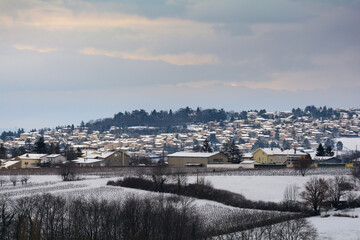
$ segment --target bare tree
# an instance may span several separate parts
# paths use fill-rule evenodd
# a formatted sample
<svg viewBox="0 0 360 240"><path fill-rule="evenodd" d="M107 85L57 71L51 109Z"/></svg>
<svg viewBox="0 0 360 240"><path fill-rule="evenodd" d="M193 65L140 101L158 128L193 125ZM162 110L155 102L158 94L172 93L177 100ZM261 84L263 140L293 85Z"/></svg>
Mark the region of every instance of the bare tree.
<svg viewBox="0 0 360 240"><path fill-rule="evenodd" d="M164 165L160 165L153 168L152 167L152 171L151 175L155 185L157 189L157 190L161 191L163 190L163 186L168 179L170 173L168 167Z"/></svg>
<svg viewBox="0 0 360 240"><path fill-rule="evenodd" d="M11 201L7 196L1 195L0 196L0 239L6 239L7 234L8 236L9 229L12 223L15 216L15 212L11 209Z"/></svg>
<svg viewBox="0 0 360 240"><path fill-rule="evenodd" d="M331 179L328 180L328 184L329 188L328 191L329 195L329 199L332 203L335 208L339 208L339 204L342 197L345 196L346 196L347 193L353 189L353 185L343 176L336 176L335 178Z"/></svg>
<svg viewBox="0 0 360 240"><path fill-rule="evenodd" d="M172 174L172 178L171 181L175 183L176 183L177 187L177 191L179 194L183 186L185 186L187 183L187 175L183 173L182 173L180 169L178 169Z"/></svg>
<svg viewBox="0 0 360 240"><path fill-rule="evenodd" d="M2 187L5 182L6 182L6 178L4 176L0 176L0 186Z"/></svg>
<svg viewBox="0 0 360 240"><path fill-rule="evenodd" d="M27 175L22 175L20 179L20 180L22 184L23 186L23 184L27 184L28 180L30 179L30 175L29 175L25 174Z"/></svg>
<svg viewBox="0 0 360 240"><path fill-rule="evenodd" d="M287 185L284 192L284 203L288 205L288 206L293 204L297 202L298 201L299 193L298 191L299 187L295 184L289 184L291 185Z"/></svg>
<svg viewBox="0 0 360 240"><path fill-rule="evenodd" d="M10 175L9 178L10 182L12 182L13 186L16 186L16 184L18 180L18 176L16 175Z"/></svg>
<svg viewBox="0 0 360 240"><path fill-rule="evenodd" d="M360 181L360 165L355 165L352 169L352 175L355 181L356 184L356 181Z"/></svg>
<svg viewBox="0 0 360 240"><path fill-rule="evenodd" d="M63 180L64 181L72 181L76 180L76 169L75 164L71 161L67 161L69 162L66 162L60 166L59 173Z"/></svg>
<svg viewBox="0 0 360 240"><path fill-rule="evenodd" d="M301 159L303 158L293 160L293 164L295 171L299 171L302 176L305 176L306 172L311 168L313 163L310 157L307 156L305 159Z"/></svg>
<svg viewBox="0 0 360 240"><path fill-rule="evenodd" d="M300 195L307 205L309 205L312 207L314 214L318 215L320 212L320 208L324 202L328 199L328 191L329 187L327 182L325 179L321 178L314 177L307 181L305 185L305 189Z"/></svg>

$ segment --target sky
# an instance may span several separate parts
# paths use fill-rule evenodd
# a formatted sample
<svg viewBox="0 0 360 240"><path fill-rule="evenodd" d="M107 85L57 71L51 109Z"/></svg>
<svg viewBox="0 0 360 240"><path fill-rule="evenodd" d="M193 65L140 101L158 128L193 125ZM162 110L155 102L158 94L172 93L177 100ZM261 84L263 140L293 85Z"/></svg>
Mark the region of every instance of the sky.
<svg viewBox="0 0 360 240"><path fill-rule="evenodd" d="M354 0L194 0L15 0L0 0L0 129L19 127L28 129L80 123L107 117L113 117L114 113L139 109L176 110L182 107L222 108L237 111L256 109L266 109L270 111L290 110L295 107L303 108L308 105L338 107L359 107L360 94L360 0Z"/></svg>

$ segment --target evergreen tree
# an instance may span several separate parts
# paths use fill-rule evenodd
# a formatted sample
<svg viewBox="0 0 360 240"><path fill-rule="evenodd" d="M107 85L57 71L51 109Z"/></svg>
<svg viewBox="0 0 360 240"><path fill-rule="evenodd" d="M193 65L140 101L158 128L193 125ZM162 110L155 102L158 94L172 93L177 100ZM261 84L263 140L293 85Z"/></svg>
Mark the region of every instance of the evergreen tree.
<svg viewBox="0 0 360 240"><path fill-rule="evenodd" d="M289 142L284 139L282 143L282 147L285 149L290 149L291 146L290 142Z"/></svg>
<svg viewBox="0 0 360 240"><path fill-rule="evenodd" d="M343 143L340 141L338 141L336 145L338 151L342 151L343 149Z"/></svg>
<svg viewBox="0 0 360 240"><path fill-rule="evenodd" d="M42 136L40 137L39 137L37 141L35 143L35 148L34 150L35 152L40 154L47 153L47 147L45 143L44 137Z"/></svg>
<svg viewBox="0 0 360 240"><path fill-rule="evenodd" d="M229 162L234 163L240 163L242 159L242 154L241 152L235 143L235 140L233 139L224 143L220 151L222 154L227 155L228 159L229 157Z"/></svg>
<svg viewBox="0 0 360 240"><path fill-rule="evenodd" d="M60 144L58 143L56 143L55 148L55 154L60 154Z"/></svg>
<svg viewBox="0 0 360 240"><path fill-rule="evenodd" d="M67 159L69 161L77 159L77 154L70 145L67 145L64 150L65 156Z"/></svg>
<svg viewBox="0 0 360 240"><path fill-rule="evenodd" d="M26 153L26 149L25 148L21 146L22 147L12 149L11 154L12 154L12 158L14 158L18 156L20 156Z"/></svg>
<svg viewBox="0 0 360 240"><path fill-rule="evenodd" d="M317 149L316 157L317 156L325 156L325 151L323 145L320 143Z"/></svg>
<svg viewBox="0 0 360 240"><path fill-rule="evenodd" d="M331 146L327 146L329 147L326 147L325 154L327 156L333 156L334 154L334 153Z"/></svg>
<svg viewBox="0 0 360 240"><path fill-rule="evenodd" d="M326 148L330 146L332 148L334 148L334 143L332 139L330 138L328 138L325 143L324 145L325 147Z"/></svg>
<svg viewBox="0 0 360 240"><path fill-rule="evenodd" d="M81 157L82 156L82 152L80 148L78 146L76 153L77 157Z"/></svg>
<svg viewBox="0 0 360 240"><path fill-rule="evenodd" d="M202 152L209 152L209 153L213 152L213 150L210 145L208 139L205 139L205 140L202 147Z"/></svg>
<svg viewBox="0 0 360 240"><path fill-rule="evenodd" d="M50 143L49 148L48 146L47 153L50 154L54 154L55 152L55 147L54 143Z"/></svg>
<svg viewBox="0 0 360 240"><path fill-rule="evenodd" d="M270 147L273 148L279 148L279 144L275 143L277 142L272 141L270 144Z"/></svg>
<svg viewBox="0 0 360 240"><path fill-rule="evenodd" d="M8 151L6 147L2 144L0 146L0 159L7 159L8 157Z"/></svg>
<svg viewBox="0 0 360 240"><path fill-rule="evenodd" d="M303 142L303 147L306 149L311 149L311 145L308 139L306 137Z"/></svg>

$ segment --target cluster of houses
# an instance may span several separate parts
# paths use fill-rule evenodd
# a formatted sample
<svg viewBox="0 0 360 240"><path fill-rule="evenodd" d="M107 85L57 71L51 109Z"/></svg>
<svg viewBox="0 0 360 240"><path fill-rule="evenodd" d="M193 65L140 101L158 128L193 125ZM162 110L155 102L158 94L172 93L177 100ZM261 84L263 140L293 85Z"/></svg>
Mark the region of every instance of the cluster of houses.
<svg viewBox="0 0 360 240"><path fill-rule="evenodd" d="M226 168L230 169L239 168L272 167L280 166L293 167L295 161L308 160L314 162L313 167L317 167L318 163L324 164L325 163L331 164L341 162L337 157L317 157L312 153L301 151L294 149L266 148L260 148L252 153L244 154L241 162L237 164L230 163L227 156L219 152L196 152L182 151L167 155L167 163L169 167L197 167L220 168ZM82 156L71 161L78 167L125 167L130 165L130 156L123 151L118 150L112 151L105 151L85 150ZM0 160L0 168L14 169L21 168L35 168L41 166L55 166L60 165L66 162L66 158L60 154L39 154L27 153L6 161Z"/></svg>
<svg viewBox="0 0 360 240"><path fill-rule="evenodd" d="M74 150L81 149L84 154L73 162L80 166L129 166L130 157L147 157L156 162L161 158L168 158L169 166L186 166L197 165L206 166L210 165L225 166L228 160L218 152L222 145L231 139L236 139L236 145L243 154L242 165L251 163L258 164L273 164L278 165L296 158L301 158L309 154L314 160L314 151L320 142L324 143L326 140L341 136L360 137L360 109L349 109L345 110L337 109L341 117L331 120L314 119L307 116L297 117L286 111L272 113L268 112L262 115L257 112L247 112L247 120L239 119L234 119L222 122L212 122L187 125L187 131L182 133L162 133L151 135L144 135L132 134L131 131L143 130L154 127L141 126L129 128L129 133L118 134L119 127L113 126L107 131L101 133L97 131L89 132L86 127L59 127L55 129L49 129L40 133L35 131L23 133L17 138L10 138L0 141L7 149L12 149L22 147L29 153L40 135L44 137L46 144L58 144L62 147L71 146ZM5 167L25 168L38 166L45 163L59 163L65 161L63 156L58 154L46 155L28 153L7 161L0 160L0 166ZM196 145L201 147L207 138L215 152L211 154L195 153L190 153ZM336 159L327 157L320 160L335 163L339 161ZM290 148L290 150L280 150L283 148Z"/></svg>
<svg viewBox="0 0 360 240"><path fill-rule="evenodd" d="M129 166L130 158L131 157L122 151L106 151L104 152L98 151L89 150L84 152L82 156L77 158L71 161L77 166L82 167L88 166L89 167L103 167L101 166L116 167ZM3 160L0 161L0 168L14 169L23 168L35 168L41 166L58 166L65 163L67 161L66 157L60 154L41 154L27 153L7 161Z"/></svg>
<svg viewBox="0 0 360 240"><path fill-rule="evenodd" d="M306 141L308 147L315 149L320 142L324 142L329 138L340 136L360 137L360 111L356 109L350 109L346 110L336 109L341 113L339 119L329 120L314 119L307 116L300 117L296 117L290 112L285 111L272 113L270 112L261 115L257 112L247 112L247 120L239 119L234 119L230 121L218 122L211 121L205 124L197 124L187 125L187 132L183 133L165 133L150 135L141 135L128 133L118 134L116 132L120 127L113 126L107 131L101 133L98 131L89 132L86 127L59 127L55 129L50 129L41 133L47 144L58 143L62 146L70 145L77 149L92 149L105 151L112 150L119 150L124 151L130 155L153 157L158 157L164 154L182 151L191 151L197 143L200 147L206 139L210 140L211 144L215 151L218 151L223 144L230 139L237 139L236 143L238 147L242 152L247 153L254 151L255 149L272 145L273 147L296 148L298 149L305 146L304 143ZM28 146L33 145L41 134L37 132L22 133L19 138L10 138L0 142L8 149L16 147L23 147L28 150ZM155 127L139 126L137 127L130 127L128 131L146 130ZM258 146L259 141L266 144L266 146ZM288 146L283 146L285 141Z"/></svg>
<svg viewBox="0 0 360 240"><path fill-rule="evenodd" d="M226 155L219 152L208 153L194 152L179 152L168 155L168 164L172 167L190 167L195 166L199 167L222 168L255 168L255 166L269 167L276 166L280 166L293 167L295 162L303 160L307 160L314 161L313 167L316 167L318 162L325 163L332 163L328 161L337 158L335 157L326 157L321 159L318 157L312 158L311 154L299 151L295 149L286 149L286 150L278 148L258 148L255 152L244 155L242 161L238 164L230 164Z"/></svg>

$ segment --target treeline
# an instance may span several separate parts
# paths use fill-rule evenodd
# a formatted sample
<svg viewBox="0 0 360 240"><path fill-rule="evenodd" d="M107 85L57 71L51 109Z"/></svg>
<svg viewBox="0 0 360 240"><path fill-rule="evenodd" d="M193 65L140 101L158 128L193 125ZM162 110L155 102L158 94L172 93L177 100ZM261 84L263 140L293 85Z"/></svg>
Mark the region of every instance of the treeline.
<svg viewBox="0 0 360 240"><path fill-rule="evenodd" d="M87 127L91 131L99 131L101 132L109 130L111 126L116 126L125 129L132 126L150 126L160 128L155 130L147 129L143 129L141 133L144 134L152 134L160 132L179 132L180 130L175 128L175 126L184 126L186 129L186 125L192 123L206 123L210 121L214 121L221 122L227 120L233 121L238 119L245 120L249 119L249 112L256 112L261 117L268 119L270 118L275 119L283 115L277 115L267 114L266 109L257 110L253 110L238 112L213 109L202 109L198 107L196 110L186 107L173 112L172 110L166 111L163 110L159 111L155 110L148 112L142 109L130 112L126 111L115 114L113 118L107 118L94 121L90 121L87 123L82 122L80 127ZM291 113L294 117L298 117L307 116L311 118L317 119L321 118L326 119L338 119L340 116L340 112L336 111L332 108L322 107L308 106L304 109L294 108ZM348 112L349 116L351 117L352 113Z"/></svg>
<svg viewBox="0 0 360 240"><path fill-rule="evenodd" d="M196 213L190 206L181 203L181 201L175 202L173 199L161 197L157 198L142 198L128 197L121 201L95 200L97 199L87 200L81 198L71 199L67 199L63 197L46 194L12 200L0 197L0 239L4 240L17 239L95 239L100 240L117 239L121 240L136 239L172 239L177 240L204 239L206 232L204 227Z"/></svg>
<svg viewBox="0 0 360 240"><path fill-rule="evenodd" d="M196 122L223 121L227 119L227 113L222 109L219 110L215 109L203 109L198 108L194 110L188 107L182 108L174 112L172 110L166 111L158 111L154 110L149 113L142 109L140 110L135 110L131 112L125 111L124 113L120 112L115 114L113 118L108 118L95 121L91 121L83 125L89 128L89 130L96 130L100 131L109 130L111 126L115 126L123 128L134 126L149 126L163 128L170 128L173 126L181 126L187 124Z"/></svg>
<svg viewBox="0 0 360 240"><path fill-rule="evenodd" d="M19 128L21 129L18 129L18 131L3 131L0 136L0 139L4 141L10 138L15 138L20 137L20 134L25 132L23 128Z"/></svg>
<svg viewBox="0 0 360 240"><path fill-rule="evenodd" d="M47 194L14 199L10 199L0 195L0 240L19 239L42 239L57 240L74 239L85 240L89 239L104 240L112 239L117 240L127 239L140 240L180 240L203 239L222 239L233 234L248 236L248 240L255 235L262 235L261 239L276 239L283 240L291 238L295 240L316 238L316 230L304 219L299 218L294 215L271 212L249 211L245 210L232 213L220 218L212 213L211 219L206 219L207 214L202 213L192 204L190 199L176 196L166 197L162 195L155 197L138 197L130 196L121 200L114 201L78 198L68 198ZM261 233L255 229L262 229ZM223 211L229 210L224 207Z"/></svg>
<svg viewBox="0 0 360 240"><path fill-rule="evenodd" d="M338 119L340 116L340 112L338 111L336 111L332 108L327 108L326 106L318 108L312 105L313 106L308 106L303 110L299 108L295 109L294 107L292 110L292 114L296 117L309 116L316 119L320 118L327 119L333 119L331 118ZM351 112L348 113L352 116Z"/></svg>
<svg viewBox="0 0 360 240"><path fill-rule="evenodd" d="M214 121L221 122L227 120L233 121L238 119L247 120L252 117L247 113L252 112L256 112L261 117L268 119L270 118L275 119L284 115L279 115L267 114L266 109L236 112L232 111L226 111L223 109L202 109L198 107L196 110L186 107L185 108L181 108L174 112L171 110L168 111L164 110L159 111L155 110L148 112L142 109L138 110L121 112L115 114L113 118L98 119L97 121L92 120L86 123L82 121L79 127L87 127L90 132L95 131L108 131L113 125L122 129L117 132L129 132L128 127L137 126L146 126L155 127L158 129L143 129L138 133L143 134L155 134L161 132L177 132L186 131L186 124L197 123L206 123L210 121ZM338 119L340 116L340 112L326 106L317 108L314 105L305 107L305 109L295 108L292 109L291 114L295 117L307 116L314 119ZM20 129L17 131L5 131L0 135L0 139L6 140L19 137L21 133L24 133L24 129ZM45 128L37 130L42 136L45 130L51 130L48 128ZM75 126L73 124L65 126L69 129L74 130ZM351 119L353 113L350 111L346 111ZM56 129L62 128L59 125ZM31 131L36 131L36 129L32 129Z"/></svg>

